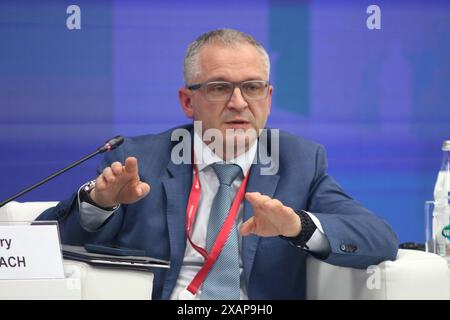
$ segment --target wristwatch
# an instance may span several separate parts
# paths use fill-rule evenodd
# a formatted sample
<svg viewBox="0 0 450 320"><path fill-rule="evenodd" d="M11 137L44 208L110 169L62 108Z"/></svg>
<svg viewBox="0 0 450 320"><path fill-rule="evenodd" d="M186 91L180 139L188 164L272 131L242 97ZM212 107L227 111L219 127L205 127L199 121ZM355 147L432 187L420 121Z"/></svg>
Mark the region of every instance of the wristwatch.
<svg viewBox="0 0 450 320"><path fill-rule="evenodd" d="M80 202L85 202L90 204L101 209L109 211L112 211L118 208L119 205L118 205L111 207L102 207L95 203L92 199L89 194L95 187L96 182L97 181L93 180L85 184L80 190L79 197L80 195Z"/></svg>
<svg viewBox="0 0 450 320"><path fill-rule="evenodd" d="M82 187L83 191L87 193L89 195L90 192L94 189L96 184L96 180L92 180L87 183Z"/></svg>
<svg viewBox="0 0 450 320"><path fill-rule="evenodd" d="M295 237L290 237L280 236L281 238L289 241L296 246L308 249L310 248L306 244L310 239L313 234L317 228L315 224L307 212L303 210L294 210L296 214L300 217L301 223L301 231L299 235Z"/></svg>

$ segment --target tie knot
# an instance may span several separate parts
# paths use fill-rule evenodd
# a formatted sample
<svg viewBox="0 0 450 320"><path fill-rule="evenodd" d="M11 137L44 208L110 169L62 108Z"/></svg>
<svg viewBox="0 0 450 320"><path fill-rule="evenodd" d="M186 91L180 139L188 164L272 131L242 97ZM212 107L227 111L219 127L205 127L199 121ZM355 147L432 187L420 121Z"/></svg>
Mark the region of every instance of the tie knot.
<svg viewBox="0 0 450 320"><path fill-rule="evenodd" d="M219 180L219 184L224 184L230 186L242 170L241 169L238 165L234 164L225 164L214 163L212 166Z"/></svg>

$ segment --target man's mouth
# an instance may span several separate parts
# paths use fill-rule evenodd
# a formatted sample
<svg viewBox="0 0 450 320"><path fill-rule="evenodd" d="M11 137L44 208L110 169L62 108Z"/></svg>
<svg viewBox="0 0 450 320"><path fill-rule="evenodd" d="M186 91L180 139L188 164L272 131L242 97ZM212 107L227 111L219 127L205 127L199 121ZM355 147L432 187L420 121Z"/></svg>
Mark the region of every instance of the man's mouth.
<svg viewBox="0 0 450 320"><path fill-rule="evenodd" d="M248 129L250 123L248 121L242 120L235 120L231 121L226 121L225 124L228 129L233 129L235 130L240 129L244 130Z"/></svg>
<svg viewBox="0 0 450 320"><path fill-rule="evenodd" d="M228 121L224 122L227 124L236 125L244 125L249 123L248 121L244 120L233 120L232 121Z"/></svg>

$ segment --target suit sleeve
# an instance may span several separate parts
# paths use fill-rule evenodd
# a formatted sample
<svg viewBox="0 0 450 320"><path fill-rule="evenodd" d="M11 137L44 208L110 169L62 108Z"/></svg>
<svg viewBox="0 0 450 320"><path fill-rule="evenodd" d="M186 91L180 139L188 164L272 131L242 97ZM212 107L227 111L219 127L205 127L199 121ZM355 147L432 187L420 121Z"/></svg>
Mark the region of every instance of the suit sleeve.
<svg viewBox="0 0 450 320"><path fill-rule="evenodd" d="M388 223L365 208L345 193L335 181L327 173L327 163L325 149L319 145L316 154L316 170L313 182L309 191L307 210L317 217L330 244L331 254L323 261L340 266L358 268L366 268L371 265L375 265L386 260L395 260L398 249L398 238Z"/></svg>

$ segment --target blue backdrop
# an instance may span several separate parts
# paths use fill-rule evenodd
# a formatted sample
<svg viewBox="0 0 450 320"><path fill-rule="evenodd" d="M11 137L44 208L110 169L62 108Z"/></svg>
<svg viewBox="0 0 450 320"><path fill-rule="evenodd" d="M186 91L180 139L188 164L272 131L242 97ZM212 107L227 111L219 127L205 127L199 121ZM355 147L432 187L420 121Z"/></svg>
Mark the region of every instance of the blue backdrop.
<svg viewBox="0 0 450 320"><path fill-rule="evenodd" d="M348 193L391 223L402 241L424 241L423 202L432 197L434 183L441 161L441 142L450 138L450 5L443 1L349 1L206 1L3 1L0 5L0 157L1 168L0 199L3 199L89 153L114 134L135 135L161 131L187 121L178 105L177 90L182 84L182 61L187 45L200 34L210 29L222 27L236 28L251 34L266 46L271 56L272 66L271 80L275 87L270 126L290 131L323 144L328 152L331 173ZM98 159L84 164L27 195L19 200L56 200L65 198L84 182L94 177ZM381 8L381 30L368 30L366 7L375 3ZM81 29L68 30L66 8L73 3L81 8Z"/></svg>

